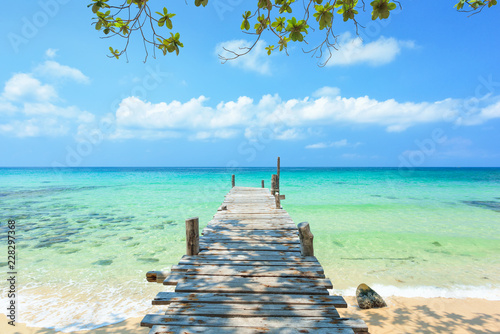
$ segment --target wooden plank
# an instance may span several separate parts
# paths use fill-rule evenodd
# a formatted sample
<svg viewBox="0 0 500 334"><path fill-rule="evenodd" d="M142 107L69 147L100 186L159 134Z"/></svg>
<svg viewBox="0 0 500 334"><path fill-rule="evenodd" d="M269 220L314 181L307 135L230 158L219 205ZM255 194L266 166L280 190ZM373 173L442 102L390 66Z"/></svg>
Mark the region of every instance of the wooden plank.
<svg viewBox="0 0 500 334"><path fill-rule="evenodd" d="M191 302L185 303L179 303L175 302L170 304L166 313L170 316L176 315L197 316L226 317L265 317L269 316L278 317L328 317L339 318L340 316L334 307L327 305L303 305L273 304L259 305L253 304L249 305L239 304L211 304Z"/></svg>
<svg viewBox="0 0 500 334"><path fill-rule="evenodd" d="M300 245L300 241L295 237L258 237L260 236L249 237L227 236L223 235L213 236L206 235L200 238L200 243L206 243L211 242L209 243L220 242L238 242L247 244L249 243L253 243L264 244L262 243L271 244L296 244Z"/></svg>
<svg viewBox="0 0 500 334"><path fill-rule="evenodd" d="M203 235L207 237L229 237L252 238L293 238L294 240L298 239L298 235L299 235L297 230L240 230L236 231L224 229L213 229L209 227L205 227L203 230Z"/></svg>
<svg viewBox="0 0 500 334"><path fill-rule="evenodd" d="M181 325L179 326L193 325L193 321L196 321L196 324L208 327L245 327L250 328L254 327L265 328L279 328L292 321L294 327L303 329L308 328L350 328L345 319L332 319L331 317L317 318L307 318L301 317L292 319L284 317L264 317L242 318L236 318L230 317L226 318L216 317L207 317L201 316L195 317L172 315L174 316L154 314L149 314L141 321L141 326L150 327L154 325Z"/></svg>
<svg viewBox="0 0 500 334"><path fill-rule="evenodd" d="M268 220L277 219L286 219L291 220L291 217L287 214L280 213L279 211L284 211L280 209L275 209L276 213L269 212L257 213L246 213L240 214L232 213L228 213L225 211L221 211L217 212L214 216L215 219L264 219Z"/></svg>
<svg viewBox="0 0 500 334"><path fill-rule="evenodd" d="M299 294L322 295L328 295L327 289L332 288L331 281L327 279L317 279L290 277L239 277L213 276L191 275L171 274L166 280L170 285L177 279L176 292L190 292L237 293L256 293L279 294Z"/></svg>
<svg viewBox="0 0 500 334"><path fill-rule="evenodd" d="M203 266L201 267L196 267L189 269L184 273L187 275L200 275L223 276L259 277L300 277L321 278L325 278L325 274L317 272L314 268L290 267L278 267L268 266L264 267L252 266Z"/></svg>
<svg viewBox="0 0 500 334"><path fill-rule="evenodd" d="M307 262L311 262L318 263L317 257L305 257L297 256L296 253L283 255L277 254L271 254L268 252L246 252L238 254L234 252L229 252L223 255L221 254L216 255L206 254L202 253L196 256L190 256L184 255L179 263L182 263L182 261L199 261L203 260L220 261L288 261Z"/></svg>
<svg viewBox="0 0 500 334"><path fill-rule="evenodd" d="M173 302L192 302L214 304L222 304L226 303L235 304L255 304L262 305L266 304L287 303L291 305L330 305L339 308L347 308L347 304L342 296L322 295L277 295L255 294L234 294L212 293L188 293L166 292L159 292L153 300L153 305L167 305Z"/></svg>
<svg viewBox="0 0 500 334"><path fill-rule="evenodd" d="M247 255L252 256L274 256L295 257L300 257L300 252L288 251L271 251L273 252L267 251L240 251L236 250L232 251L224 250L203 250L198 254L203 255L222 255L227 256L233 255L237 256L241 255L243 256Z"/></svg>
<svg viewBox="0 0 500 334"><path fill-rule="evenodd" d="M274 226L287 227L292 227L292 229L297 229L297 228L293 222L263 221L265 220L257 221L253 221L249 220L251 221L233 222L229 221L213 221L207 224L207 226L216 226L220 225L237 226L259 226L270 227Z"/></svg>
<svg viewBox="0 0 500 334"><path fill-rule="evenodd" d="M315 328L310 331L299 328L293 327L268 328L258 327L210 327L189 325L185 326L167 325L168 326L154 325L148 334L197 334L201 333L206 334L256 334L260 333L271 334L302 334L306 333L323 334L350 334L355 333L349 328L340 328L336 327L332 328Z"/></svg>
<svg viewBox="0 0 500 334"><path fill-rule="evenodd" d="M279 251L296 252L300 252L300 245L294 244L268 244L248 243L228 242L224 242L210 243L200 242L199 246L200 250L227 250L250 251Z"/></svg>
<svg viewBox="0 0 500 334"><path fill-rule="evenodd" d="M294 231L298 230L296 226L290 226L268 225L259 225L255 224L249 225L242 225L220 224L214 225L216 224L212 224L208 227L214 230L253 230L251 231L258 230L287 230Z"/></svg>
<svg viewBox="0 0 500 334"><path fill-rule="evenodd" d="M297 269L302 268L316 271L317 272L323 274L324 270L319 263L309 263L307 262L303 263L290 261L285 263L276 261L260 261L256 262L252 261L218 261L208 262L206 261L198 262L192 261L194 262L188 262L185 264L180 264L172 266L171 269L172 272L181 271L186 271L190 269L203 268L216 268L233 267L231 266L254 268L265 267L269 267L278 269L283 267L291 269ZM151 278L151 282L156 281L156 276ZM168 271L166 274L162 274L165 278L169 273Z"/></svg>
<svg viewBox="0 0 500 334"><path fill-rule="evenodd" d="M223 229L214 229L206 226L203 230L204 235L212 234L218 236L224 235L225 236L248 237L298 237L298 230L270 230L264 231L260 230L252 231L235 231Z"/></svg>

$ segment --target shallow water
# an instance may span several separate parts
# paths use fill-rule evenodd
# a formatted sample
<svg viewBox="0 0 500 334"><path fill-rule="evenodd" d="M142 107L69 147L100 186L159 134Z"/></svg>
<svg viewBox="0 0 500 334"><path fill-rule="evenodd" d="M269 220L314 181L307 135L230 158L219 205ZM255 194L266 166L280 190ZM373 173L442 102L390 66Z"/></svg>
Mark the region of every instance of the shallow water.
<svg viewBox="0 0 500 334"><path fill-rule="evenodd" d="M268 186L273 169L241 169L232 172L221 168L80 168L55 172L51 169L0 169L0 244L6 245L6 223L8 219L17 219L17 254L19 321L66 331L88 328L115 322L150 311L150 301L164 286L145 283L145 273L150 270L167 269L178 262L185 250L184 219L199 215L201 228L207 224L230 188L230 174L235 172L237 186L259 186L262 178ZM287 195L282 204L296 222L309 221L315 237L315 251L334 287L335 292L352 294L357 285L363 282L377 287L381 295L472 297L500 300L500 169L420 169L414 170L341 168L337 169L283 168L281 174L281 192ZM6 283L2 279L1 310L6 304ZM7 272L6 257L0 263L3 272Z"/></svg>

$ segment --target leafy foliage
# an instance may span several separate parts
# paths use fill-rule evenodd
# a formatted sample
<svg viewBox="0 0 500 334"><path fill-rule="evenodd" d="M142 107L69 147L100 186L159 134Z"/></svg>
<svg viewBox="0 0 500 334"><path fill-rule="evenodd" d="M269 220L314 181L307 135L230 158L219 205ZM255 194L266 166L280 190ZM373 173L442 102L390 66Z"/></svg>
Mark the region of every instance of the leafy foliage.
<svg viewBox="0 0 500 334"><path fill-rule="evenodd" d="M304 52L310 52L318 58L325 61L319 65L325 65L332 56L332 50L336 49L336 36L333 31L333 25L335 14L341 15L344 22L352 21L357 31L360 25L356 19L360 11L366 11L364 0L334 0L323 3L323 0L303 0L301 4L295 0L253 0L254 11L245 11L242 15L243 19L240 28L244 33L256 36L252 46L235 51L226 50L232 55L228 58L219 56L223 62L240 57L250 52L255 46L263 34L268 33L276 38L277 46L271 45L266 47L267 54L271 55L274 51L285 51L288 55L288 45L289 41L307 44L306 37L311 31L315 32L317 27L325 36L324 40L318 45ZM110 47L110 56L117 59L127 51L131 35L137 32L141 34L148 59L148 43L154 50L159 49L164 55L175 52L178 56L183 45L178 32L170 32L170 37L166 38L156 32L158 28L170 30L174 29L174 13L169 13L165 6L162 11L157 11L153 14L148 0L92 0L88 6L96 16L94 20L95 29L103 32L106 38L117 36L125 39L125 45L121 50ZM401 6L397 0L374 0L370 2L372 20L381 20L389 18L392 11ZM497 5L497 0L454 0L458 1L455 6L458 11L476 13L480 12L485 8ZM207 6L209 0L194 0L195 6ZM329 57L323 57L325 51L329 51ZM152 0L156 4L161 3L157 0ZM310 20L311 12L314 19ZM309 27L313 22L315 27Z"/></svg>

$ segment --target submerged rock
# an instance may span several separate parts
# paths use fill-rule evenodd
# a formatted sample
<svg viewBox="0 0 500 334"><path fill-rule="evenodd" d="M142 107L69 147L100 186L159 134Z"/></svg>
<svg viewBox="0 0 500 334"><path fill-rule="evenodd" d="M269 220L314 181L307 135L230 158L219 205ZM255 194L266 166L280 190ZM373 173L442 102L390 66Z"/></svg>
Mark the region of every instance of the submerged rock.
<svg viewBox="0 0 500 334"><path fill-rule="evenodd" d="M98 261L91 263L94 265L107 265L105 266L112 264L113 260L98 260Z"/></svg>
<svg viewBox="0 0 500 334"><path fill-rule="evenodd" d="M433 245L439 247L443 246L437 241L434 242L432 242Z"/></svg>
<svg viewBox="0 0 500 334"><path fill-rule="evenodd" d="M500 202L492 201L464 201L462 202L468 205L479 207L492 210L498 212L500 212Z"/></svg>
<svg viewBox="0 0 500 334"><path fill-rule="evenodd" d="M373 290L365 284L360 284L357 289L356 294L357 301L360 308L363 309L377 308L386 307L387 305L380 295Z"/></svg>
<svg viewBox="0 0 500 334"><path fill-rule="evenodd" d="M153 258L137 258L137 261L148 263L160 262L159 261L159 259Z"/></svg>
<svg viewBox="0 0 500 334"><path fill-rule="evenodd" d="M133 239L133 237L127 236L125 237L120 237L120 240L125 241L127 241Z"/></svg>

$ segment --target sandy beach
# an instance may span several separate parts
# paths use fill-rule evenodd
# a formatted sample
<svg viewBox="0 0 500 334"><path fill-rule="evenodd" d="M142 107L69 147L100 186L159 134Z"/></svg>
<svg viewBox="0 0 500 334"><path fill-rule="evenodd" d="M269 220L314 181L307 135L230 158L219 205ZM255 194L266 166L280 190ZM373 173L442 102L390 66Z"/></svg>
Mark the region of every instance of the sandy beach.
<svg viewBox="0 0 500 334"><path fill-rule="evenodd" d="M390 297L386 299L388 307L383 309L363 310L358 308L354 297L345 297L349 305L349 309L339 309L341 316L361 318L367 323L371 334L439 333L500 333L500 301L491 301L480 299L417 298ZM140 327L139 323L142 318L131 318L123 322L92 330L71 332L77 334L94 334L117 333L127 334L138 333L148 333L150 329ZM62 333L48 329L29 327L18 322L15 328L8 325L6 317L2 314L0 318L0 332L7 334L58 334Z"/></svg>

